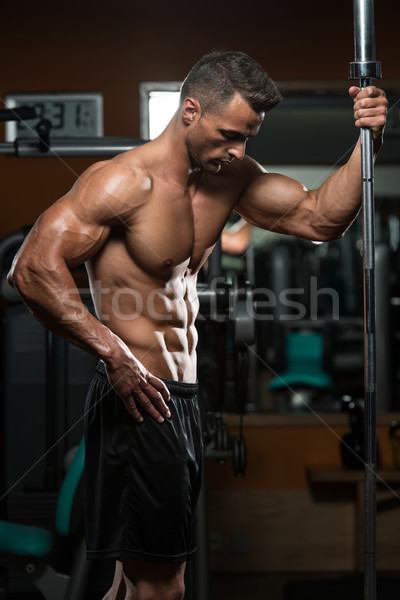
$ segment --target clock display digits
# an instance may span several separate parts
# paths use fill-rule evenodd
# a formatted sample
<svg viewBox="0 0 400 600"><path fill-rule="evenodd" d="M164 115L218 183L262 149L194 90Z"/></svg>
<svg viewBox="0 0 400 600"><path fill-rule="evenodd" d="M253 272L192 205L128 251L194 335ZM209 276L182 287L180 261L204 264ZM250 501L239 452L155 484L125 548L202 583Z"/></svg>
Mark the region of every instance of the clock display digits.
<svg viewBox="0 0 400 600"><path fill-rule="evenodd" d="M36 137L36 124L44 119L49 120L51 124L50 137L87 137L103 135L102 118L102 97L100 93L94 92L70 93L38 93L26 94L10 94L6 96L6 101L10 102L10 108L17 106L27 106L35 108L37 118L24 121L9 122L6 126L6 140L11 141L18 137Z"/></svg>
<svg viewBox="0 0 400 600"><path fill-rule="evenodd" d="M64 104L59 102L55 102L53 105L54 109L55 109L50 119L52 123L52 127L55 129L63 129L64 127L64 122L65 106Z"/></svg>

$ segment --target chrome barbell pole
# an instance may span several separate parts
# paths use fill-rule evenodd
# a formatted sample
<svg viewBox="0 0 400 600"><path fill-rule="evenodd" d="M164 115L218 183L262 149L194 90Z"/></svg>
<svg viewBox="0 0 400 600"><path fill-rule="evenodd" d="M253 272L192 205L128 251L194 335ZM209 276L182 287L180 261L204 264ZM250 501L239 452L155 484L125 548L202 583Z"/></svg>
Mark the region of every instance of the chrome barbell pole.
<svg viewBox="0 0 400 600"><path fill-rule="evenodd" d="M367 128L361 128L362 175L362 213L364 304L364 379L365 401L365 456L364 479L365 484L364 517L364 600L376 600L376 474L377 452L376 417L376 309L375 270L374 197L374 169L372 132ZM375 51L374 0L353 0L354 38L354 61L350 63L350 79L359 79L361 88L371 85L372 79L381 78L381 64L376 60Z"/></svg>

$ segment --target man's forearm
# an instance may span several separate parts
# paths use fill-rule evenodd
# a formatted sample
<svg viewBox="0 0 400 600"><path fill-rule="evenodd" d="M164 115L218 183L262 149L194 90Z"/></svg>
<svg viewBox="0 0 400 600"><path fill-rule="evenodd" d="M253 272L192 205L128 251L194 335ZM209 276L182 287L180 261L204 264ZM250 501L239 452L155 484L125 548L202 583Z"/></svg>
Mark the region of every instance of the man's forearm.
<svg viewBox="0 0 400 600"><path fill-rule="evenodd" d="M347 230L357 216L361 207L362 195L361 150L361 144L359 139L347 163L340 168L323 182L319 188L314 191L315 195L315 213L313 226L319 231L326 234L331 239L339 237ZM377 150L381 146L377 144Z"/></svg>
<svg viewBox="0 0 400 600"><path fill-rule="evenodd" d="M362 192L361 140L361 135L347 163L323 183L315 192L315 211L314 225L317 231L321 231L323 235L331 235L338 237L349 227L357 215L361 206ZM369 129L372 137L374 160L382 145L384 128L386 123L387 100L383 91L371 86L362 89L353 86L348 90L354 102L354 117L356 127L361 128L365 127Z"/></svg>
<svg viewBox="0 0 400 600"><path fill-rule="evenodd" d="M26 264L20 263L15 264L9 275L9 282L16 288L27 307L36 319L45 327L57 335L101 359L107 363L112 362L112 359L125 344L94 316L89 311L83 303L80 296L79 291L68 268L49 272Z"/></svg>

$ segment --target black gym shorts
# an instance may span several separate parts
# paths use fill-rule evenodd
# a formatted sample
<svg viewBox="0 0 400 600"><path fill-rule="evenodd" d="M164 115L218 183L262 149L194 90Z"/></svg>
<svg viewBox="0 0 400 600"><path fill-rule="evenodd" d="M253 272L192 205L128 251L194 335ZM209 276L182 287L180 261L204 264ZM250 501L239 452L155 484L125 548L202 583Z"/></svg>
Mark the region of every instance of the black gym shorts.
<svg viewBox="0 0 400 600"><path fill-rule="evenodd" d="M200 413L197 400L197 384L163 380L170 391L171 399L168 405L172 416L160 424L142 410L144 422L139 425L128 412L123 402L110 386L105 373L104 364L99 362L87 396L85 411L85 530L88 558L128 558L165 563L182 563L195 553L195 508L201 486L203 447Z"/></svg>

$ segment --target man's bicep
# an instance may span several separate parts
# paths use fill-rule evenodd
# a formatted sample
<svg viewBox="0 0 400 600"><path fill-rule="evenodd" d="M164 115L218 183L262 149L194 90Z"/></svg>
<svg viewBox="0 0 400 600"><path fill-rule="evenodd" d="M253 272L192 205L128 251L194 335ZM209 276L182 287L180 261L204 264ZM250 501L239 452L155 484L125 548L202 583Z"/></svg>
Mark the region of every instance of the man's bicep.
<svg viewBox="0 0 400 600"><path fill-rule="evenodd" d="M254 179L241 196L239 203L235 207L235 211L251 224L258 227L281 233L301 235L303 227L313 209L314 202L312 193L297 181L281 174L265 173Z"/></svg>

